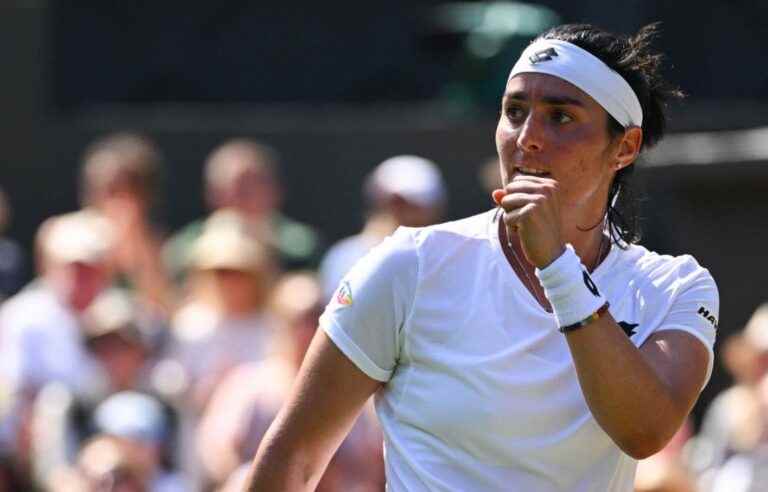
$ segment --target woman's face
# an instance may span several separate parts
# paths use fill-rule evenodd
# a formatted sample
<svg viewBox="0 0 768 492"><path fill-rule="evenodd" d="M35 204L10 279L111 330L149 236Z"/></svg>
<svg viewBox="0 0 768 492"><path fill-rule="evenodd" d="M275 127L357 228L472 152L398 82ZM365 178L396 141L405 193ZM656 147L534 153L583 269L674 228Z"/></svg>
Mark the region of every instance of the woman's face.
<svg viewBox="0 0 768 492"><path fill-rule="evenodd" d="M509 80L502 102L502 109L496 133L496 143L500 161L502 182L507 185L515 176L531 174L544 176L558 181L562 206L600 208L605 206L610 185L616 170L616 143L609 138L607 113L594 99L573 85L557 77L536 73L522 73Z"/></svg>

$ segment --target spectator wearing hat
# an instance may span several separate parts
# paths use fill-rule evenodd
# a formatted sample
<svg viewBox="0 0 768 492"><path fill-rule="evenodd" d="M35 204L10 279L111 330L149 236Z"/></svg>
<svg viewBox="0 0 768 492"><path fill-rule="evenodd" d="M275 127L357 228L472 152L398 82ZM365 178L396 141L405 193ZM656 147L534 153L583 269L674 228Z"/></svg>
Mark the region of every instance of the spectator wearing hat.
<svg viewBox="0 0 768 492"><path fill-rule="evenodd" d="M442 218L446 203L447 195L445 183L439 169L435 163L424 158L411 155L401 155L387 159L378 165L366 179L364 188L369 210L362 232L335 243L328 251L320 264L320 277L325 299L330 299L343 277L356 262L400 226L419 227L436 223Z"/></svg>
<svg viewBox="0 0 768 492"><path fill-rule="evenodd" d="M140 308L128 291L120 289L111 289L98 297L84 314L83 325L87 348L99 363L106 378L106 385L105 389L108 394L129 390L154 391L151 382L152 354L153 340L157 339L156 329L151 322L143 317Z"/></svg>
<svg viewBox="0 0 768 492"><path fill-rule="evenodd" d="M269 248L260 243L249 222L236 211L224 210L212 215L206 222L203 233L193 245L190 264L190 298L174 317L172 327L171 357L179 361L184 369L196 406L204 403L213 388L226 371L238 364L261 359L271 347L276 322L266 307L276 270Z"/></svg>
<svg viewBox="0 0 768 492"><path fill-rule="evenodd" d="M171 433L171 425L165 408L160 402L149 395L137 392L127 391L113 395L99 405L94 412L94 426L100 435L113 438L119 449L124 454L137 481L146 485L146 492L183 492L191 489L179 474L166 470L163 465L164 447Z"/></svg>
<svg viewBox="0 0 768 492"><path fill-rule="evenodd" d="M83 314L92 303L109 285L111 274L108 258L113 236L111 227L101 216L88 212L76 212L50 218L41 225L36 238L40 276L19 293L9 299L0 312L3 340L0 350L0 372L15 390L31 395L48 382L55 381L62 383L77 393L86 393L92 390L98 377L97 366L85 347L81 324Z"/></svg>
<svg viewBox="0 0 768 492"><path fill-rule="evenodd" d="M202 233L192 244L187 272L188 298L174 316L171 323L171 338L165 360L159 365L164 368L176 367L181 375L178 392L181 397L181 466L197 485L202 484L201 468L192 440L201 413L213 391L231 369L243 363L262 360L273 349L277 323L268 308L268 300L277 271L270 248L262 244L251 223L235 210L225 209L212 214L204 223Z"/></svg>
<svg viewBox="0 0 768 492"><path fill-rule="evenodd" d="M34 452L32 435L34 408L38 393L48 384L57 383L69 392L87 397L100 391L102 378L98 365L86 349L82 329L83 313L108 286L111 274L107 258L112 238L110 226L100 216L83 211L48 218L38 229L35 245L39 276L21 291L7 300L0 310L0 323L2 339L0 346L0 381L6 388L9 400L9 408L3 420L12 424L5 428L3 439L17 460L27 467Z"/></svg>

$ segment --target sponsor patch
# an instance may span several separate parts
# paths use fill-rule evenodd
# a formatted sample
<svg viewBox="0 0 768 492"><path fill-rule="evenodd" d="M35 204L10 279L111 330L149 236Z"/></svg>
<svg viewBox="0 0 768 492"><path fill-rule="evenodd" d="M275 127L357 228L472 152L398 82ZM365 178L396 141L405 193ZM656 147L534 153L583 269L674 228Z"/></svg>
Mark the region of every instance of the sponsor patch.
<svg viewBox="0 0 768 492"><path fill-rule="evenodd" d="M351 306L353 303L352 292L351 287L348 281L344 281L337 291L335 297L336 303L342 306Z"/></svg>

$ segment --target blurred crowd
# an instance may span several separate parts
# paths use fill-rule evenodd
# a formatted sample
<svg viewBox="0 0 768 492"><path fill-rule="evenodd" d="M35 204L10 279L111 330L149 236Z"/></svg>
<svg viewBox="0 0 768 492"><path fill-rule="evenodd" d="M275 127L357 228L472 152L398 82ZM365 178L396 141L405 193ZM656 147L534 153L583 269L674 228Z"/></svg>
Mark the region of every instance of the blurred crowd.
<svg viewBox="0 0 768 492"><path fill-rule="evenodd" d="M245 138L224 142L206 157L202 178L209 214L169 234L152 221L163 165L161 153L152 141L139 134L117 133L94 142L83 153L79 194L82 208L47 218L38 228L31 252L1 234L11 209L1 192L0 196L0 490L103 491L240 491L251 457L286 396L316 328L318 318L345 273L361 257L399 226L423 226L443 220L448 194L438 165L424 158L402 154L383 161L368 176L360 189L366 204L362 230L330 246L315 228L282 213L279 159L273 148ZM760 306L744 329L722 342L719 360L731 374L735 383L712 402L697 433L687 424L664 451L639 465L637 491L755 491L768 482L768 307ZM382 440L371 407L366 408L333 459L318 491L384 491ZM478 175L489 191L497 187L497 163L489 162ZM35 278L24 286L26 255L33 256Z"/></svg>

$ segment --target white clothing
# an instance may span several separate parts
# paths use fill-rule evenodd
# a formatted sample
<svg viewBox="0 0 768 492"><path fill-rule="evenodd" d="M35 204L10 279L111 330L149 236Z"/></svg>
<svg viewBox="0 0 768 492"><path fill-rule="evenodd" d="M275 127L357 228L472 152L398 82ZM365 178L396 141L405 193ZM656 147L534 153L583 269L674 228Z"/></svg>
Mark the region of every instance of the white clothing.
<svg viewBox="0 0 768 492"><path fill-rule="evenodd" d="M565 337L559 331L553 316L539 305L509 264L500 245L495 210L466 219L420 229L402 228L376 248L347 275L319 322L332 341L368 376L387 383L375 396L377 413L384 433L387 481L390 491L619 491L632 491L636 460L623 453L594 420L583 397ZM611 305L610 310L615 320L633 324L631 340L638 347L655 331L674 329L689 332L708 348L711 372L719 297L712 276L690 256L661 256L637 245L624 250L615 246L591 277Z"/></svg>
<svg viewBox="0 0 768 492"><path fill-rule="evenodd" d="M273 350L276 320L267 313L259 312L240 318L222 318L215 311L200 304L192 303L180 309L172 321L173 341L170 349L171 357L178 360L194 382L206 377L221 377L224 372L242 363L260 361Z"/></svg>
<svg viewBox="0 0 768 492"><path fill-rule="evenodd" d="M36 282L7 300L0 311L0 373L15 390L38 389L50 382L61 382L77 394L89 395L98 393L105 383L96 360L87 351L77 315L72 309L64 305L54 293L42 282Z"/></svg>

